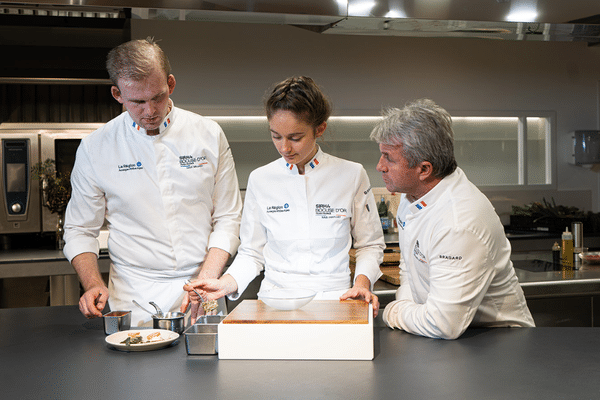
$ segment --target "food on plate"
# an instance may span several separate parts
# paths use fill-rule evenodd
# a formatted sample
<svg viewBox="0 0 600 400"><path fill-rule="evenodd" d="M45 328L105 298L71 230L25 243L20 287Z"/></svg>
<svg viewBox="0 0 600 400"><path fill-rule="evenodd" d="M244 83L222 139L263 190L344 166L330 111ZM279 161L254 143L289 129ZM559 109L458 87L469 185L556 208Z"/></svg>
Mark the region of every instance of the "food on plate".
<svg viewBox="0 0 600 400"><path fill-rule="evenodd" d="M216 300L209 300L204 302L203 301L202 306L203 308L205 313L210 313L208 312L216 311L218 307L218 304Z"/></svg>
<svg viewBox="0 0 600 400"><path fill-rule="evenodd" d="M161 333L157 331L146 336L146 340L139 332L132 332L128 333L128 337L120 343L128 346L136 344L142 344L156 342L160 341L165 340L161 335Z"/></svg>
<svg viewBox="0 0 600 400"><path fill-rule="evenodd" d="M162 338L160 334L160 332L154 332L154 333L147 336L148 341L155 341L162 340Z"/></svg>

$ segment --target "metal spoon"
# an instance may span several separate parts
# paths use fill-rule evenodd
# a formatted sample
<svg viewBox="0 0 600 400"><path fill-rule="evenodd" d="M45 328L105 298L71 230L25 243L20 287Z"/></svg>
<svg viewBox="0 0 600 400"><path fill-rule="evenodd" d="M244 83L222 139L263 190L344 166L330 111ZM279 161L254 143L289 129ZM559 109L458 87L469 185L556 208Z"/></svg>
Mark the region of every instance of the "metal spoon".
<svg viewBox="0 0 600 400"><path fill-rule="evenodd" d="M156 315L158 318L162 318L164 315L162 311L157 304L151 301L148 303L155 307L156 311Z"/></svg>
<svg viewBox="0 0 600 400"><path fill-rule="evenodd" d="M146 309L139 304L136 300L132 300L133 303L140 308L148 313L152 315L153 315L155 314L151 312Z"/></svg>
<svg viewBox="0 0 600 400"><path fill-rule="evenodd" d="M193 287L192 286L192 290L199 296L200 300L200 304L201 306L204 301L204 300L201 294ZM191 283L189 279L184 282L186 283L190 285L191 285Z"/></svg>

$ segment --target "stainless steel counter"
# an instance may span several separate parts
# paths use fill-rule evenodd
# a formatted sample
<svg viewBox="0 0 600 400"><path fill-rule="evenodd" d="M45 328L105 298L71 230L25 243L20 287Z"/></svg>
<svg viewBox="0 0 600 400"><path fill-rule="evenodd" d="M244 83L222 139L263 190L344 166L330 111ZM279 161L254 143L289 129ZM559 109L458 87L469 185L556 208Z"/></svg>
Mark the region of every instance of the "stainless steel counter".
<svg viewBox="0 0 600 400"><path fill-rule="evenodd" d="M582 264L578 270L564 270L557 266L553 268L551 262L551 252L545 252L534 252L515 254L511 257L515 266L515 270L520 283L527 297L532 298L541 296L558 295L567 295L600 294L600 265L590 265Z"/></svg>
<svg viewBox="0 0 600 400"><path fill-rule="evenodd" d="M106 345L101 319L86 320L74 306L0 310L0 383L3 399L90 399L146 398L211 399L393 399L466 400L545 399L596 399L600 390L597 368L600 348L600 336L595 328L512 328L468 329L462 337L451 341L430 339L383 327L380 316L375 319L374 336L375 359L371 361L218 360L217 356L188 356L181 338L174 346L154 351L125 353Z"/></svg>

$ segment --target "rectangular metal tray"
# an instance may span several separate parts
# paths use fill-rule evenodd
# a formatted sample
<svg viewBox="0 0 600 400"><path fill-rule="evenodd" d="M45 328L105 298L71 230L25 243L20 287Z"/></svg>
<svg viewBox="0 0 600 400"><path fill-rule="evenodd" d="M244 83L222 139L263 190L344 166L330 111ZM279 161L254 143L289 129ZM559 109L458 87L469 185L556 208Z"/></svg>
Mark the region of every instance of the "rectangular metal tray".
<svg viewBox="0 0 600 400"><path fill-rule="evenodd" d="M218 353L218 325L226 316L201 316L196 322L196 323L184 331L187 354L190 355L214 355Z"/></svg>

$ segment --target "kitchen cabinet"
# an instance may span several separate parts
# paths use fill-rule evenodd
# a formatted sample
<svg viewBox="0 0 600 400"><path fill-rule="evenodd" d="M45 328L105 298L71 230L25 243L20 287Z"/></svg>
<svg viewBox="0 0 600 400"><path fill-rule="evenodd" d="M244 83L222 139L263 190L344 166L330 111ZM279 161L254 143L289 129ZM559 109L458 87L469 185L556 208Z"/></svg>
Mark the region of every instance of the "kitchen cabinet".
<svg viewBox="0 0 600 400"><path fill-rule="evenodd" d="M596 295L584 295L580 296L569 296L538 298L528 298L527 303L536 323L536 326L543 327L589 327L600 326L600 296Z"/></svg>
<svg viewBox="0 0 600 400"><path fill-rule="evenodd" d="M519 253L513 251L512 259L516 274L522 287L529 307L537 326L550 327L571 326L569 327L585 326L589 327L600 326L600 266L581 264L578 270L564 270L559 266L552 264L551 251L532 251Z"/></svg>

